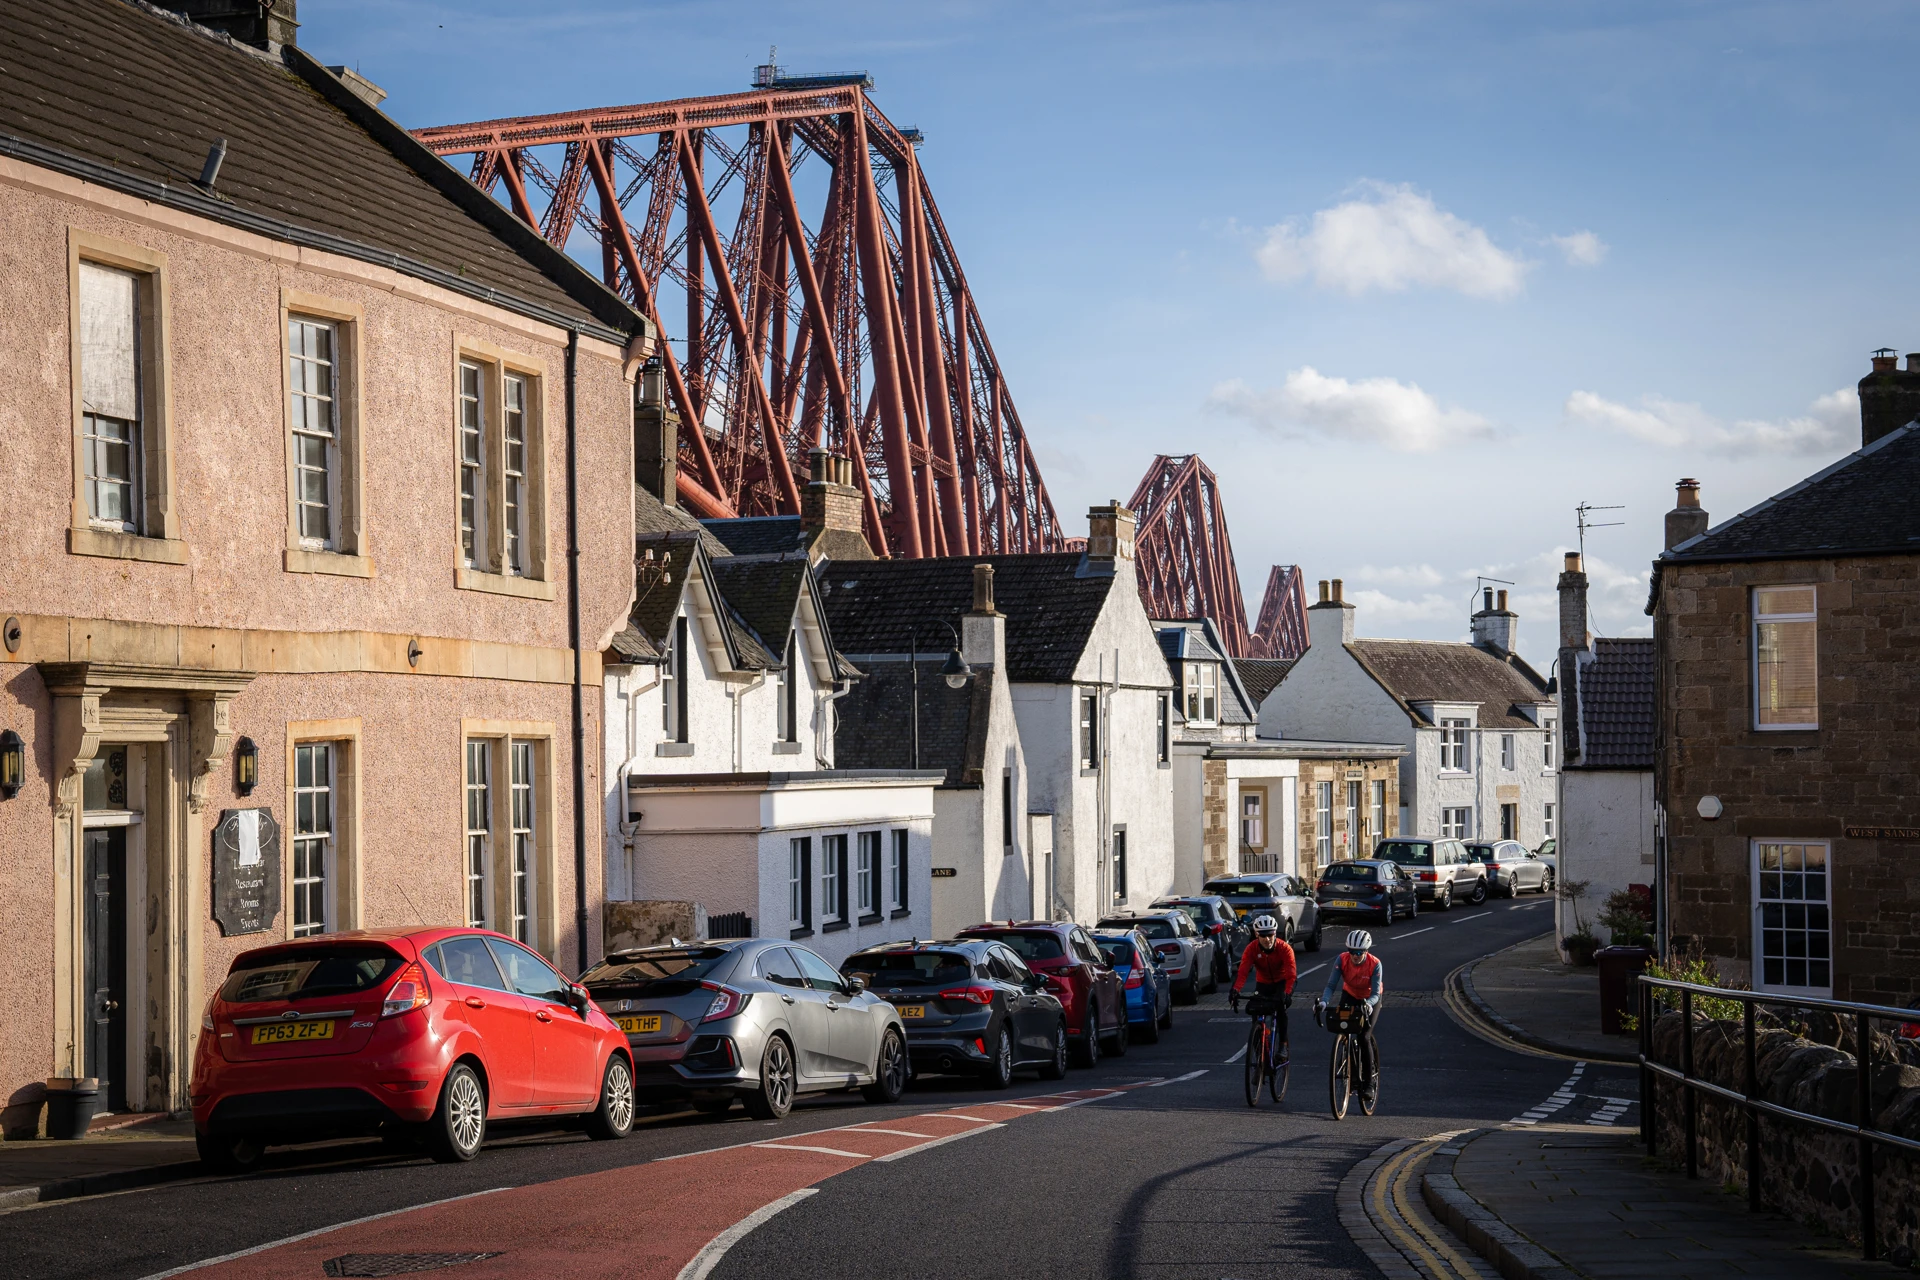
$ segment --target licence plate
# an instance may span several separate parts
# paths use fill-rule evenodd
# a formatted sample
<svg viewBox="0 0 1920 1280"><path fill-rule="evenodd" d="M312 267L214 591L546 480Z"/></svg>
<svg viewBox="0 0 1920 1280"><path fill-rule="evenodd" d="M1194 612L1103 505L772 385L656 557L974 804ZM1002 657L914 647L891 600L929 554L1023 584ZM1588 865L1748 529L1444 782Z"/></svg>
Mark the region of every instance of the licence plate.
<svg viewBox="0 0 1920 1280"><path fill-rule="evenodd" d="M1340 909L1357 909L1360 905L1357 901L1351 900L1330 900L1327 905L1331 908Z"/></svg>
<svg viewBox="0 0 1920 1280"><path fill-rule="evenodd" d="M256 1045L326 1039L333 1038L334 1021L272 1023L254 1026L251 1042Z"/></svg>
<svg viewBox="0 0 1920 1280"><path fill-rule="evenodd" d="M917 1019L925 1017L925 1007L921 1005L903 1005L898 1007L899 1014L904 1019L910 1018Z"/></svg>
<svg viewBox="0 0 1920 1280"><path fill-rule="evenodd" d="M646 1015L644 1016L623 1016L615 1019L617 1026L624 1032L631 1034L645 1034L658 1032L662 1024L661 1015Z"/></svg>

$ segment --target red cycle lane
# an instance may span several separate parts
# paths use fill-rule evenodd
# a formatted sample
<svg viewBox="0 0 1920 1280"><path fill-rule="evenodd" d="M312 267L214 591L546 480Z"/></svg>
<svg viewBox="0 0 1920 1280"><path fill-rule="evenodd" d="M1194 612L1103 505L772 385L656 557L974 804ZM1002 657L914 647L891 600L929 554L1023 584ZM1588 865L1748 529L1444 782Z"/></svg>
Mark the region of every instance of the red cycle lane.
<svg viewBox="0 0 1920 1280"><path fill-rule="evenodd" d="M535 1274L560 1280L674 1280L713 1238L765 1206L853 1167L883 1158L897 1158L1020 1119L1105 1098L1157 1082L1144 1081L1123 1086L1066 1091L1007 1102L992 1102L762 1140L595 1173L463 1197L313 1234L246 1254L162 1274L190 1274L197 1280L312 1280L326 1274L325 1263L349 1255L492 1253L499 1255L458 1266L460 1280L503 1280Z"/></svg>

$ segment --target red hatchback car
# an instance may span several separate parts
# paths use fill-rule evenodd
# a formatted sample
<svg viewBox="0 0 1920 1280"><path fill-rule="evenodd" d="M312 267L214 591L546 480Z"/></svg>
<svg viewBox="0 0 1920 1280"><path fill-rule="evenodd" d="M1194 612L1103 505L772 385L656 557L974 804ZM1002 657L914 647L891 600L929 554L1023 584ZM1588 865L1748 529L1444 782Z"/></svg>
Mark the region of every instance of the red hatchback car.
<svg viewBox="0 0 1920 1280"><path fill-rule="evenodd" d="M1018 953L1032 970L1050 980L1053 993L1065 1008L1068 1032L1079 1065L1091 1066L1104 1051L1115 1056L1125 1053L1128 1042L1128 1025L1124 989L1117 974L1085 929L1069 921L1009 921L1004 924L985 923L958 931L958 937L993 938Z"/></svg>
<svg viewBox="0 0 1920 1280"><path fill-rule="evenodd" d="M437 1161L466 1161L479 1152L489 1121L580 1114L593 1138L624 1138L634 1120L633 1072L625 1035L586 995L525 946L499 934L468 928L410 927L325 934L250 951L238 957L205 1012L189 1090L200 1157L211 1166L233 1171L254 1165L267 1145L378 1132L398 1142L419 1136Z"/></svg>

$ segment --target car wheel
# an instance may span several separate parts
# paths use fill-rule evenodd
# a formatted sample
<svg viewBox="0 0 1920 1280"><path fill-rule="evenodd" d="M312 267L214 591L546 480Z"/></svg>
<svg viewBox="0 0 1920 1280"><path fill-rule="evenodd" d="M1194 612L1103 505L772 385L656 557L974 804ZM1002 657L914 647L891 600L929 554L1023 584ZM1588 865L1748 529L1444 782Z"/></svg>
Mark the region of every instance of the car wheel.
<svg viewBox="0 0 1920 1280"><path fill-rule="evenodd" d="M1452 889L1453 884L1449 883L1442 894L1435 898L1435 910L1440 911L1447 911L1451 909Z"/></svg>
<svg viewBox="0 0 1920 1280"><path fill-rule="evenodd" d="M1187 983L1178 985L1175 989L1179 1002L1184 1005L1191 1005L1197 1003L1200 995L1198 974L1196 964L1194 974Z"/></svg>
<svg viewBox="0 0 1920 1280"><path fill-rule="evenodd" d="M1383 927L1389 927L1394 923L1395 917L1395 908L1390 896L1386 903L1384 918L1382 924Z"/></svg>
<svg viewBox="0 0 1920 1280"><path fill-rule="evenodd" d="M1484 876L1476 879L1474 890L1469 899L1470 904L1477 906L1485 903L1488 896L1488 888Z"/></svg>
<svg viewBox="0 0 1920 1280"><path fill-rule="evenodd" d="M264 1153L263 1145L251 1138L223 1138L196 1131L195 1144L200 1161L212 1171L220 1173L246 1173L257 1168Z"/></svg>
<svg viewBox="0 0 1920 1280"><path fill-rule="evenodd" d="M862 1088L863 1095L869 1102L890 1103L897 1102L904 1092L910 1071L907 1052L898 1032L890 1029L885 1033L876 1061L874 1082Z"/></svg>
<svg viewBox="0 0 1920 1280"><path fill-rule="evenodd" d="M1417 893L1410 895L1409 919L1417 919L1419 912L1419 902Z"/></svg>
<svg viewBox="0 0 1920 1280"><path fill-rule="evenodd" d="M1040 1065L1039 1074L1043 1080L1058 1080L1065 1077L1069 1063L1069 1045L1064 1019L1056 1024L1052 1057Z"/></svg>
<svg viewBox="0 0 1920 1280"><path fill-rule="evenodd" d="M1143 1043L1151 1044L1158 1043L1161 1035L1157 1018L1150 1016L1140 1024L1139 1036ZM1129 1036L1133 1034L1130 1029Z"/></svg>
<svg viewBox="0 0 1920 1280"><path fill-rule="evenodd" d="M442 1089L438 1107L427 1125L427 1141L430 1154L437 1163L457 1163L472 1160L483 1144L487 1125L485 1090L473 1068L464 1063L457 1063L449 1072Z"/></svg>
<svg viewBox="0 0 1920 1280"><path fill-rule="evenodd" d="M605 1141L625 1138L631 1131L635 1116L635 1094L632 1070L624 1055L617 1053L610 1058L603 1077L598 1106L587 1116L585 1130L591 1139Z"/></svg>
<svg viewBox="0 0 1920 1280"><path fill-rule="evenodd" d="M1543 876L1540 892L1544 895L1553 893L1555 882L1555 873L1552 869L1548 869Z"/></svg>
<svg viewBox="0 0 1920 1280"><path fill-rule="evenodd" d="M1116 1030L1103 1045L1103 1050L1108 1056L1117 1057L1124 1056L1129 1046L1130 1038L1130 1024L1125 1018L1123 1013Z"/></svg>
<svg viewBox="0 0 1920 1280"><path fill-rule="evenodd" d="M1100 1057L1100 1039L1098 1033L1098 1006L1089 1000L1085 1018L1083 1035L1075 1048L1075 1063L1081 1067L1093 1067Z"/></svg>
<svg viewBox="0 0 1920 1280"><path fill-rule="evenodd" d="M770 1037L764 1050L760 1070L760 1088L744 1095L744 1102L749 1115L758 1120L776 1120L784 1118L792 1109L796 1085L793 1051L785 1038L777 1034Z"/></svg>
<svg viewBox="0 0 1920 1280"><path fill-rule="evenodd" d="M1219 986L1218 963L1219 956L1218 949L1215 948L1213 957L1208 966L1208 981L1205 990L1209 993L1217 992Z"/></svg>
<svg viewBox="0 0 1920 1280"><path fill-rule="evenodd" d="M1156 1019L1156 1025L1162 1030L1170 1030L1173 1025L1172 1002L1169 996L1165 1011Z"/></svg>
<svg viewBox="0 0 1920 1280"><path fill-rule="evenodd" d="M999 1032L987 1065L983 1072L983 1081L987 1088L996 1090L1008 1087L1013 1080L1014 1062L1013 1047L1011 1035L1003 1024Z"/></svg>
<svg viewBox="0 0 1920 1280"><path fill-rule="evenodd" d="M1316 921L1314 929L1308 939L1307 950L1311 952L1318 952L1323 948L1324 918L1316 913Z"/></svg>

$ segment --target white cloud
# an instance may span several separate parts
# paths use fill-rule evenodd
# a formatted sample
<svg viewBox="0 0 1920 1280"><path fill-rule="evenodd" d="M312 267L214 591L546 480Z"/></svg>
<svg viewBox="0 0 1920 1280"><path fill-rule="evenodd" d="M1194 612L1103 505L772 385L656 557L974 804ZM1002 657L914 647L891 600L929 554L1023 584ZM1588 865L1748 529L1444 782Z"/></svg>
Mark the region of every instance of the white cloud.
<svg viewBox="0 0 1920 1280"><path fill-rule="evenodd" d="M1429 564L1424 563L1416 565L1396 565L1382 566L1366 565L1348 574L1348 580L1385 586L1410 586L1435 587L1448 580L1446 576Z"/></svg>
<svg viewBox="0 0 1920 1280"><path fill-rule="evenodd" d="M1563 236L1551 236L1551 240L1560 250L1566 262L1570 265L1588 267L1599 265L1605 259L1610 247L1591 231L1582 230Z"/></svg>
<svg viewBox="0 0 1920 1280"><path fill-rule="evenodd" d="M1437 207L1431 198L1406 185L1363 183L1364 196L1315 213L1307 225L1296 220L1269 227L1257 256L1265 275L1276 281L1293 281L1310 275L1318 286L1357 295L1373 290L1400 291L1412 286L1453 289L1473 297L1506 298L1521 292L1530 263L1494 244L1483 229Z"/></svg>
<svg viewBox="0 0 1920 1280"><path fill-rule="evenodd" d="M1324 375L1309 366L1288 372L1284 384L1278 389L1254 389L1238 378L1217 384L1207 396L1207 408L1286 435L1312 435L1380 444L1401 452L1427 452L1452 444L1491 436L1492 426L1486 419L1463 409L1442 407L1419 386L1384 377L1354 381Z"/></svg>
<svg viewBox="0 0 1920 1280"><path fill-rule="evenodd" d="M1814 455L1830 453L1845 445L1857 432L1859 417L1857 391L1848 387L1816 398L1805 414L1777 420L1740 419L1729 423L1715 417L1696 404L1673 401L1657 395L1642 396L1639 407L1624 405L1586 391L1575 391L1567 400L1564 411L1567 421L1577 426L1601 428L1664 447L1692 446L1729 457L1760 453Z"/></svg>

